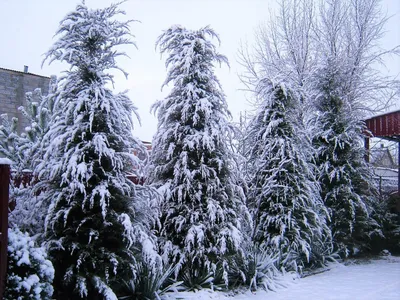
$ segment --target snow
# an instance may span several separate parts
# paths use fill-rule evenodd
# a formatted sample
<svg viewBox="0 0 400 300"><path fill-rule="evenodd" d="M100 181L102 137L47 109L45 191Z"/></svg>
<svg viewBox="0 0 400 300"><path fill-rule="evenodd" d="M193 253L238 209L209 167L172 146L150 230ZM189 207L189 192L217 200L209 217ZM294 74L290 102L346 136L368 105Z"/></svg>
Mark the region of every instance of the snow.
<svg viewBox="0 0 400 300"><path fill-rule="evenodd" d="M53 288L51 284L54 277L54 269L52 264L47 258L46 250L42 247L36 247L33 238L26 233L22 232L17 228L9 228L8 233L8 253L9 261L7 287L5 294L4 299L15 299L15 295L22 296L17 299L49 299L53 293Z"/></svg>
<svg viewBox="0 0 400 300"><path fill-rule="evenodd" d="M290 299L303 300L312 300L316 299L333 300L347 299L358 300L394 300L400 298L400 257L389 257L382 259L378 259L365 263L344 265L340 264L331 265L329 271L295 280L291 282L287 281L288 287L273 291L266 292L260 291L254 293L250 292L239 294L233 297L228 297L223 293L213 292L209 290L204 290L194 293L184 292L177 294L184 299L199 300L211 299L218 300L245 300L249 299L254 300L286 300Z"/></svg>
<svg viewBox="0 0 400 300"><path fill-rule="evenodd" d="M0 158L0 165L10 165L14 163L10 160L11 159L6 158Z"/></svg>

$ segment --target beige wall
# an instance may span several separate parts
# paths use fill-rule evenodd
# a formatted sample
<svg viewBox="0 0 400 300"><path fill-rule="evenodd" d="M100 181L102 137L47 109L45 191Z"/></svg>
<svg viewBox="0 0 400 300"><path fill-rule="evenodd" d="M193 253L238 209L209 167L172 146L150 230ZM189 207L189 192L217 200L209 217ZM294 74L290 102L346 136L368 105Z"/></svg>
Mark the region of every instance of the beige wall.
<svg viewBox="0 0 400 300"><path fill-rule="evenodd" d="M48 77L38 75L0 68L0 114L7 113L10 119L15 116L20 120L19 125L19 132L21 132L23 128L29 125L26 121L22 114L18 111L18 107L23 106L26 104L25 95L28 92L33 92L35 89L40 88L44 96L48 93L50 78Z"/></svg>

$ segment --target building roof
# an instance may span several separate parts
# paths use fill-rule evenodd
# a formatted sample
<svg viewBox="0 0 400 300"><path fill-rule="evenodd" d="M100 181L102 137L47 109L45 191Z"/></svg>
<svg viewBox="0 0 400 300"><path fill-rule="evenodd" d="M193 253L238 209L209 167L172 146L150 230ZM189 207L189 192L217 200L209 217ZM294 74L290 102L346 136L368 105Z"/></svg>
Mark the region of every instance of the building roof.
<svg viewBox="0 0 400 300"><path fill-rule="evenodd" d="M373 117L369 119L365 120L367 128L371 132L374 137L380 137L384 139L400 142L400 110L391 112Z"/></svg>
<svg viewBox="0 0 400 300"><path fill-rule="evenodd" d="M0 70L2 70L15 73L24 74L25 74L38 77L45 78L49 78L47 79L51 78L49 76L45 76L32 73L28 72L19 71L5 68L1 67L0 66Z"/></svg>

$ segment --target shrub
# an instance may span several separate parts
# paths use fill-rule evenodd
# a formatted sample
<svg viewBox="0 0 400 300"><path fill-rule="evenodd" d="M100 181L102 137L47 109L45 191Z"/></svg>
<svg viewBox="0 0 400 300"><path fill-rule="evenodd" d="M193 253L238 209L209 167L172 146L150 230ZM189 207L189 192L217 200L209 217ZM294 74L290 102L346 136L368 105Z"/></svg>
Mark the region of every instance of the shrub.
<svg viewBox="0 0 400 300"><path fill-rule="evenodd" d="M53 292L52 282L54 277L54 269L52 263L47 258L47 253L43 247L36 247L33 239L26 233L21 232L18 228L10 228L8 235L8 269L4 299L16 300L29 299L51 299Z"/></svg>
<svg viewBox="0 0 400 300"><path fill-rule="evenodd" d="M151 268L146 263L142 262L138 264L138 272L137 277L125 283L120 293L124 295L118 299L131 300L139 300L168 299L168 294L172 292L176 292L182 289L180 286L182 282L177 282L172 279L174 270L175 272L175 267Z"/></svg>
<svg viewBox="0 0 400 300"><path fill-rule="evenodd" d="M374 234L371 238L371 250L372 254L377 254L386 249L391 253L396 255L400 254L400 212L397 207L400 202L400 196L397 194L393 194L391 195L387 195L382 199L380 201L376 201L374 205L374 209L373 213L371 217L375 219L382 226L382 230L381 234Z"/></svg>
<svg viewBox="0 0 400 300"><path fill-rule="evenodd" d="M246 256L246 260L237 259L236 262L230 271L230 282L237 286L247 286L251 291L255 291L261 289L268 291L269 290L274 291L281 287L285 287L286 286L284 274L284 270L279 270L277 266L279 263L278 255L273 253L265 247L250 246L245 249Z"/></svg>

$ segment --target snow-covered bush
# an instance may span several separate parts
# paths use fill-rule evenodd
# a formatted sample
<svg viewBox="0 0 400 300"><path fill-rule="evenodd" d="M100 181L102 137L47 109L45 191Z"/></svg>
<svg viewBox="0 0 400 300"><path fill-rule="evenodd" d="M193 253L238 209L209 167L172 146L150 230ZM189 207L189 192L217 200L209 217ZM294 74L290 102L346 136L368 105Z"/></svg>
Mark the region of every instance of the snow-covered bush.
<svg viewBox="0 0 400 300"><path fill-rule="evenodd" d="M15 207L9 214L9 223L13 226L18 226L21 231L28 232L31 236L42 240L42 235L44 232L44 223L47 210L46 205L47 203L43 201L43 196L39 193L36 195L34 191L34 186L32 185L22 186L24 185L16 186L14 185L10 190L10 199L15 202Z"/></svg>
<svg viewBox="0 0 400 300"><path fill-rule="evenodd" d="M271 250L264 247L248 246L250 247L245 248L245 260L241 260L237 259L231 267L229 272L230 280L234 286L243 286L243 285L253 291L260 289L269 290L276 290L278 287L285 286L283 282L283 273L279 269L279 260L277 254L273 254Z"/></svg>
<svg viewBox="0 0 400 300"><path fill-rule="evenodd" d="M13 162L13 168L19 171L23 169L24 153L20 149L25 142L22 138L18 133L18 118L13 117L10 120L7 114L2 114L0 117L1 124L0 125L0 156L5 157L9 159Z"/></svg>
<svg viewBox="0 0 400 300"><path fill-rule="evenodd" d="M377 234L372 237L371 245L371 249L373 254L377 254L384 250L389 251L395 255L400 255L400 214L397 209L397 206L400 201L400 196L397 194L390 195L386 195L379 201L375 202L373 206L373 211L370 216L381 225L382 234L380 235Z"/></svg>
<svg viewBox="0 0 400 300"><path fill-rule="evenodd" d="M8 234L8 267L4 299L13 300L35 299L39 300L52 299L53 290L52 283L54 276L54 269L52 264L47 258L46 250L42 247L37 247L33 239L26 233L21 232L18 228L14 227L9 229Z"/></svg>
<svg viewBox="0 0 400 300"><path fill-rule="evenodd" d="M173 274L175 270L175 267L171 266L159 269L149 268L146 263L138 263L137 270L138 268L138 274L136 278L125 282L120 292L122 296L118 299L131 300L156 300L170 299L171 294L182 290L181 283L173 280Z"/></svg>

